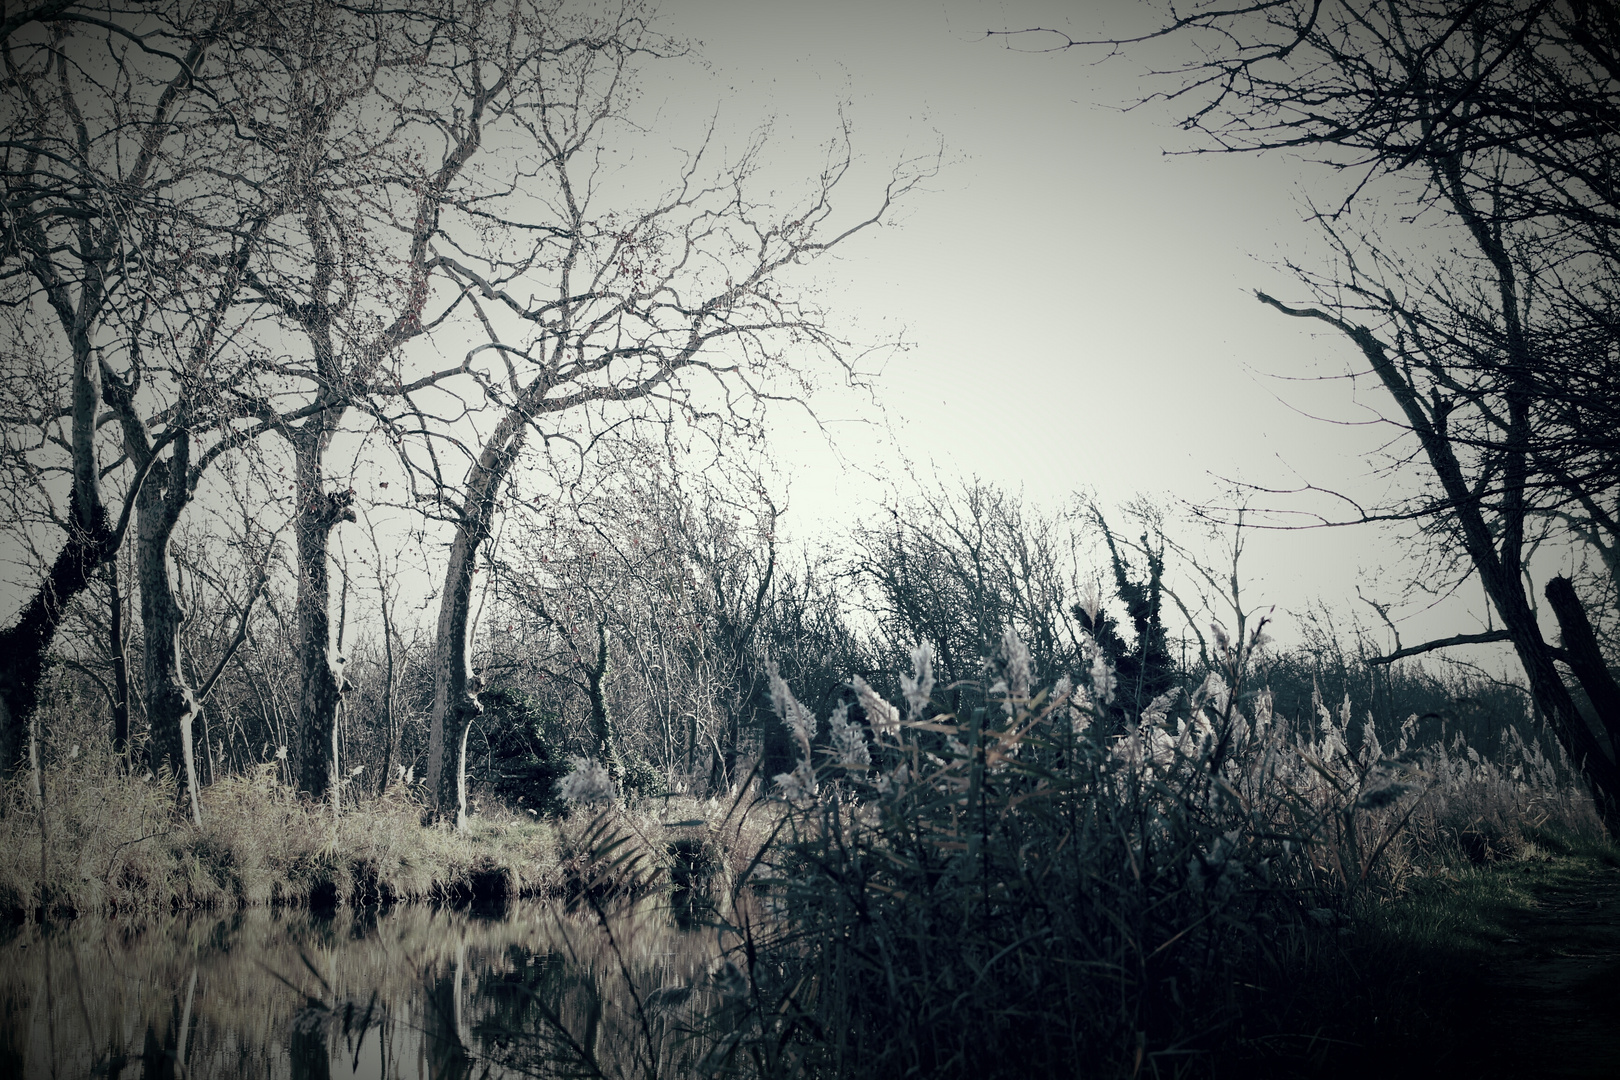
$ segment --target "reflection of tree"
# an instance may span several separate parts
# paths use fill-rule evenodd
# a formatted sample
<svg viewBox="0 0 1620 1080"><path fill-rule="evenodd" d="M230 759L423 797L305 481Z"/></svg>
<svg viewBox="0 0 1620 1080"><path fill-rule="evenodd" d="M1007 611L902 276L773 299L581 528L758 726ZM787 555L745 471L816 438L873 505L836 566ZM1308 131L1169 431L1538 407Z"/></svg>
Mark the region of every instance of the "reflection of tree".
<svg viewBox="0 0 1620 1080"><path fill-rule="evenodd" d="M149 1025L146 1029L142 1055L142 1080L156 1080L173 1077L175 1073L173 1047L167 1032L161 1040L153 1026Z"/></svg>
<svg viewBox="0 0 1620 1080"><path fill-rule="evenodd" d="M536 955L519 946L509 946L503 969L490 974L481 987L485 1014L476 1027L481 1047L495 1052L503 1064L526 1073L564 1062L594 1061L601 1031L601 1001L594 984L571 973L565 956L556 952ZM564 1016L570 1003L583 1013L583 1038L574 1038Z"/></svg>
<svg viewBox="0 0 1620 1080"><path fill-rule="evenodd" d="M186 1072L188 1036L191 1028L197 981L197 971L193 966L183 1003L178 995L173 999L171 1017L160 1038L154 1022L148 1023L145 1033L142 1057L142 1080L176 1077Z"/></svg>
<svg viewBox="0 0 1620 1080"><path fill-rule="evenodd" d="M55 1051L55 1076L190 1077L276 1076L304 1080L341 1075L470 1079L485 1074L593 1075L591 1061L606 1075L686 1075L668 1067L647 1070L648 1033L638 1022L629 979L642 995L702 971L711 954L712 934L676 935L661 907L651 905L612 916L629 966L621 967L599 926L524 904L513 919L496 921L417 906L378 913L341 911L331 919L257 909L211 918L169 920L113 934L83 921L43 933L36 927L20 928L8 953L15 961L0 970L0 1077L52 1075L49 1055ZM674 1051L656 1023L653 1029L666 1064ZM51 966L54 1008L47 1008L45 965Z"/></svg>
<svg viewBox="0 0 1620 1080"><path fill-rule="evenodd" d="M330 1080L330 1053L327 1041L327 1034L331 1013L324 1005L314 1004L299 1011L293 1018L289 1044L289 1057L291 1077L295 1080Z"/></svg>
<svg viewBox="0 0 1620 1080"><path fill-rule="evenodd" d="M434 1080L462 1080L472 1074L472 1060L462 1036L463 1028L462 1011L464 971L466 960L466 946L464 942L457 947L450 972L434 978L429 984L425 1005L423 1051L427 1067L427 1075Z"/></svg>
<svg viewBox="0 0 1620 1080"><path fill-rule="evenodd" d="M497 1052L503 1065L525 1072L538 1071L564 1064L589 1066L597 1062L602 1032L603 1002L595 982L558 951L535 955L515 945L508 948L506 969L488 977L481 989L487 1012L476 1027L481 1046Z"/></svg>

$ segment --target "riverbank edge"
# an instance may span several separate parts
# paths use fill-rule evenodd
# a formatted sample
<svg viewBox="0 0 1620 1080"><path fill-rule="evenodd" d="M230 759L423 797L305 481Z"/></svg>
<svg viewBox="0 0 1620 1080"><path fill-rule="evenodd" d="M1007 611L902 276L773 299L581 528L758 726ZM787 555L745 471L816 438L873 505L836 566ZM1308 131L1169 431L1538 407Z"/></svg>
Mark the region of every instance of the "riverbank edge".
<svg viewBox="0 0 1620 1080"><path fill-rule="evenodd" d="M72 785L59 778L47 788L43 824L35 802L12 786L0 830L0 919L16 922L266 907L326 909L426 902L456 905L567 897L586 889L607 894L626 882L596 866L603 844L613 843L616 860L632 855L642 871L633 883L644 890L662 879L701 884L743 868L754 853L755 830L747 822L721 822L725 808L688 798L651 799L613 808L605 818L587 807L562 817L524 816L497 806L470 818L464 832L430 818L424 803L408 790L353 801L341 814L297 794L265 773L225 779L204 790L200 828L176 807L170 784L130 777L82 776Z"/></svg>

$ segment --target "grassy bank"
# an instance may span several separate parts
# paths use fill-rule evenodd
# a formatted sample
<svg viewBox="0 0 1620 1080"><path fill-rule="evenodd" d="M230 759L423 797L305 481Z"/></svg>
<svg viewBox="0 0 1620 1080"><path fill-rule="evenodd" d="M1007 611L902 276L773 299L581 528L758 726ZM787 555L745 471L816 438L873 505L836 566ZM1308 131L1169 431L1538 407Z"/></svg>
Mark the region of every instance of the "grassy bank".
<svg viewBox="0 0 1620 1080"><path fill-rule="evenodd" d="M0 835L0 910L14 918L260 906L324 907L433 900L455 902L566 895L583 887L611 892L610 870L598 864L604 840L588 812L561 819L537 818L499 808L472 818L465 832L425 822L424 806L407 789L350 800L342 812L302 797L277 779L275 765L220 780L201 791L202 827L196 827L180 809L174 785L160 778L126 776L110 755L80 754L43 770L44 816L26 778L6 789ZM619 843L608 862L622 869L631 855L643 882L660 875L722 877L746 865L755 837L747 823L726 830L706 823L724 816L718 805L687 798L648 801L623 810L612 818Z"/></svg>

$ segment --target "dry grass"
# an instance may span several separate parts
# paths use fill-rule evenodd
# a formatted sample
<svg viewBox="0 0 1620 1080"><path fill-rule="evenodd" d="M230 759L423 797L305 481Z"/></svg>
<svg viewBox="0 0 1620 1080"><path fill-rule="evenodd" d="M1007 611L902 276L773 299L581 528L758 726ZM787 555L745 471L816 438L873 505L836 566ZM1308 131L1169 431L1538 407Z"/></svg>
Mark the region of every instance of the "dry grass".
<svg viewBox="0 0 1620 1080"><path fill-rule="evenodd" d="M329 805L310 803L275 780L273 767L219 781L202 791L203 827L195 828L176 808L174 785L165 779L123 776L111 760L81 759L45 770L44 863L40 813L20 784L11 788L0 834L0 906L15 912L34 912L47 902L53 915L239 907L266 904L300 906L458 898L475 895L538 895L556 887L559 881L555 829L549 824L478 818L466 834L421 823L421 807L403 795L371 799L335 818Z"/></svg>
<svg viewBox="0 0 1620 1080"><path fill-rule="evenodd" d="M182 811L170 778L127 775L107 748L96 749L88 738L48 746L42 780L46 806L43 824L26 775L5 788L0 828L0 910L22 916L48 908L55 918L77 914L235 908L263 905L306 907L440 900L456 901L564 895L579 875L593 817L583 812L558 820L514 814L498 806L472 818L465 834L442 825L424 825L424 804L397 787L384 797L347 798L344 812L335 816L329 803L313 803L280 782L275 761L247 774L224 777L201 791L203 826L196 829ZM764 838L761 814L727 816L728 803L680 797L615 808L612 817L656 876L723 886L744 869Z"/></svg>

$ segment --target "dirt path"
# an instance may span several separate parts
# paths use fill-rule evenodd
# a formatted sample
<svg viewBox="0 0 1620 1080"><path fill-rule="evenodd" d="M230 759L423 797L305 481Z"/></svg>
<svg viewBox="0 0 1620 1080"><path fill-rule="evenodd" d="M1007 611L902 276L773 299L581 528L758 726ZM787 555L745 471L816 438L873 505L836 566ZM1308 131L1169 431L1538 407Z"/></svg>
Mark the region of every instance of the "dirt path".
<svg viewBox="0 0 1620 1080"><path fill-rule="evenodd" d="M1513 939L1504 942L1498 959L1482 973L1491 1000L1485 1011L1505 1051L1495 1062L1481 1061L1483 1075L1531 1077L1620 1077L1620 870L1611 869L1587 882L1544 886L1532 910L1514 913L1503 920Z"/></svg>
<svg viewBox="0 0 1620 1080"><path fill-rule="evenodd" d="M1354 976L1324 1033L1343 1040L1309 1067L1282 1068L1269 1075L1315 1080L1465 1080L1620 1079L1620 862L1611 854L1594 852L1551 857L1544 863L1508 863L1452 888L1433 888L1390 924L1396 930L1384 937L1374 931L1352 943L1341 968Z"/></svg>
<svg viewBox="0 0 1620 1080"><path fill-rule="evenodd" d="M1510 912L1500 920L1506 935L1489 958L1478 963L1478 986L1457 988L1466 1014L1478 1019L1462 1030L1437 1036L1437 1044L1451 1043L1450 1062L1437 1062L1443 1072L1475 1077L1556 1078L1620 1078L1620 869L1605 867L1579 880L1540 884L1532 908Z"/></svg>

